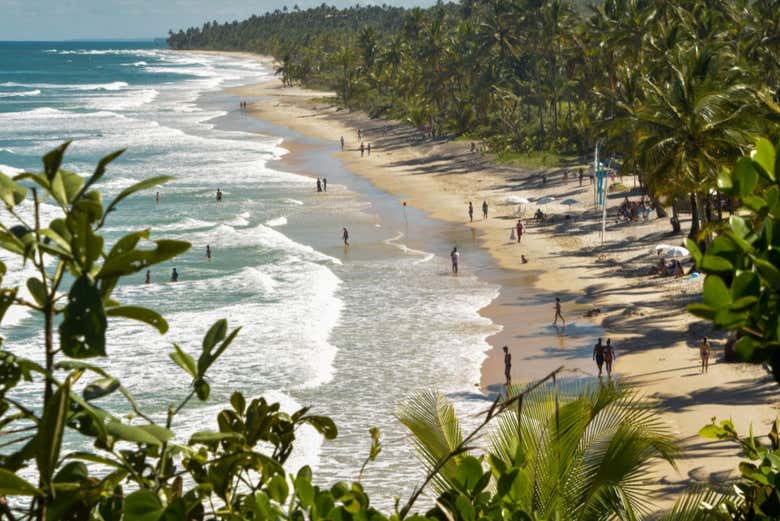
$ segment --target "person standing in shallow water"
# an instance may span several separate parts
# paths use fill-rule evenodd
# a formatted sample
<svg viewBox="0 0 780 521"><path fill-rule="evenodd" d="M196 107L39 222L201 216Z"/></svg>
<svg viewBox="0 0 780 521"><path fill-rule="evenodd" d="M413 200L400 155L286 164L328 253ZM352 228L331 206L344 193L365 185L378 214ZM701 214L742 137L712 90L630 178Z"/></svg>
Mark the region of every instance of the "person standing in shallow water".
<svg viewBox="0 0 780 521"><path fill-rule="evenodd" d="M360 147L360 152L362 158L364 155L365 148L363 142L361 142Z"/></svg>
<svg viewBox="0 0 780 521"><path fill-rule="evenodd" d="M156 204L159 204L160 202L160 191L156 192L155 198Z"/></svg>
<svg viewBox="0 0 780 521"><path fill-rule="evenodd" d="M561 304L560 299L556 296L554 308L555 310L555 314L554 318L553 325L557 325L557 321L559 317L562 321L564 329L565 327L565 320L562 314L561 308Z"/></svg>
<svg viewBox="0 0 780 521"><path fill-rule="evenodd" d="M594 347L592 359L596 361L599 373L598 375L600 379L602 376L602 369L604 361L604 347L602 343L602 339L599 337L598 341Z"/></svg>
<svg viewBox="0 0 780 521"><path fill-rule="evenodd" d="M323 191L322 184L320 178L318 177L316 181L316 188L318 193Z"/></svg>
<svg viewBox="0 0 780 521"><path fill-rule="evenodd" d="M223 194L220 188L218 188L216 194L216 198L217 202L221 202L223 197Z"/></svg>
<svg viewBox="0 0 780 521"><path fill-rule="evenodd" d="M611 379L612 365L615 358L615 354L613 348L611 344L611 339L607 339L606 347L605 345L604 350L604 362L605 362L608 379Z"/></svg>
<svg viewBox="0 0 780 521"><path fill-rule="evenodd" d="M151 277L150 270L146 270L145 283L146 284L150 284L151 282Z"/></svg>
<svg viewBox="0 0 780 521"><path fill-rule="evenodd" d="M340 145L342 152L344 149L344 138L342 135L340 138Z"/></svg>
<svg viewBox="0 0 780 521"><path fill-rule="evenodd" d="M171 276L171 282L178 282L179 276L178 272L177 272L176 268L173 268Z"/></svg>
<svg viewBox="0 0 780 521"><path fill-rule="evenodd" d="M708 372L709 359L711 351L711 347L707 337L703 337L700 346L701 369L701 373L703 374Z"/></svg>
<svg viewBox="0 0 780 521"><path fill-rule="evenodd" d="M209 262L211 261L212 255L210 245L207 244L206 249L206 256Z"/></svg>
<svg viewBox="0 0 780 521"><path fill-rule="evenodd" d="M470 221L471 222L473 222L473 216L474 210L473 205L471 201L469 201L468 206L468 213Z"/></svg>
<svg viewBox="0 0 780 521"><path fill-rule="evenodd" d="M457 247L454 247L450 254L451 258L452 268L452 273L457 275L458 274L459 262L459 253L457 249Z"/></svg>
<svg viewBox="0 0 780 521"><path fill-rule="evenodd" d="M323 177L322 182L322 187L324 192L327 192L327 179Z"/></svg>
<svg viewBox="0 0 780 521"><path fill-rule="evenodd" d="M348 247L349 245L349 233L346 227L343 227L343 231L342 236L345 247Z"/></svg>
<svg viewBox="0 0 780 521"><path fill-rule="evenodd" d="M506 384L507 389L511 386L511 355L508 351L508 346L503 346L504 358L504 369Z"/></svg>
<svg viewBox="0 0 780 521"><path fill-rule="evenodd" d="M488 217L488 206L487 202L483 200L482 206L483 218L483 219L487 219Z"/></svg>

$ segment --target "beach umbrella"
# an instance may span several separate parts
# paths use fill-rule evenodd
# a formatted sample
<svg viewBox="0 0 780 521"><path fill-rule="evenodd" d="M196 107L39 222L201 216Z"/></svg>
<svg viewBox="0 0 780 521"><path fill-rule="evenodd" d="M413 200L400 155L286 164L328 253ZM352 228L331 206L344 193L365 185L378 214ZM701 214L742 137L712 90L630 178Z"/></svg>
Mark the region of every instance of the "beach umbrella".
<svg viewBox="0 0 780 521"><path fill-rule="evenodd" d="M513 195L505 198L505 202L508 204L528 204L530 201L526 198L518 196Z"/></svg>
<svg viewBox="0 0 780 521"><path fill-rule="evenodd" d="M674 258L681 258L688 257L691 253L685 248L680 246L676 246L664 244L659 244L653 250L656 255L660 255L665 257Z"/></svg>
<svg viewBox="0 0 780 521"><path fill-rule="evenodd" d="M570 198L568 198L560 202L560 204L569 206L569 207L574 204L578 203L578 201L574 199Z"/></svg>
<svg viewBox="0 0 780 521"><path fill-rule="evenodd" d="M540 198L535 202L539 205L544 205L555 200L555 196L544 196Z"/></svg>

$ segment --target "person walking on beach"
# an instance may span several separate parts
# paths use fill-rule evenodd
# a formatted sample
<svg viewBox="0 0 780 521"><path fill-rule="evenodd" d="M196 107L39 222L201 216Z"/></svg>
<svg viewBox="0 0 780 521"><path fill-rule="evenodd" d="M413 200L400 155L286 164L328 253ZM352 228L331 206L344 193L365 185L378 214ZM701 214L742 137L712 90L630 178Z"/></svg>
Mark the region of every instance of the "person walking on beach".
<svg viewBox="0 0 780 521"><path fill-rule="evenodd" d="M323 191L322 184L320 178L318 177L316 181L316 188L318 193Z"/></svg>
<svg viewBox="0 0 780 521"><path fill-rule="evenodd" d="M221 202L222 201L223 193L222 193L220 188L218 188L216 194L216 198L217 202Z"/></svg>
<svg viewBox="0 0 780 521"><path fill-rule="evenodd" d="M156 204L159 204L160 202L160 191L156 192L155 198Z"/></svg>
<svg viewBox="0 0 780 521"><path fill-rule="evenodd" d="M487 219L488 217L488 206L487 202L483 200L482 207L483 219Z"/></svg>
<svg viewBox="0 0 780 521"><path fill-rule="evenodd" d="M150 284L151 282L151 277L150 270L146 270L145 279L145 284Z"/></svg>
<svg viewBox="0 0 780 521"><path fill-rule="evenodd" d="M327 192L327 179L323 177L322 180L322 188L324 192Z"/></svg>
<svg viewBox="0 0 780 521"><path fill-rule="evenodd" d="M470 221L471 222L473 222L473 215L474 211L472 202L470 201L469 200L468 207L468 213Z"/></svg>
<svg viewBox="0 0 780 521"><path fill-rule="evenodd" d="M614 350L611 344L611 339L607 339L606 347L605 345L604 350L604 362L605 362L608 379L611 379L612 366L613 362L616 357Z"/></svg>
<svg viewBox="0 0 780 521"><path fill-rule="evenodd" d="M171 282L178 282L179 276L179 275L175 267L174 267L172 271L171 278Z"/></svg>
<svg viewBox="0 0 780 521"><path fill-rule="evenodd" d="M557 325L557 321L559 317L562 321L564 329L565 327L565 320L562 314L561 309L561 305L560 298L556 297L555 302L554 308L555 310L555 314L554 318L553 325Z"/></svg>
<svg viewBox="0 0 780 521"><path fill-rule="evenodd" d="M342 152L344 149L344 138L342 135L340 138L340 145Z"/></svg>
<svg viewBox="0 0 780 521"><path fill-rule="evenodd" d="M371 154L371 145L369 142L367 145L367 155L370 156Z"/></svg>
<svg viewBox="0 0 780 521"><path fill-rule="evenodd" d="M595 360L598 368L599 373L598 375L600 379L602 376L602 368L604 361L604 346L601 338L599 338L593 349L592 359Z"/></svg>
<svg viewBox="0 0 780 521"><path fill-rule="evenodd" d="M457 247L454 247L450 255L451 257L452 269L452 273L454 274L458 274L459 253L457 249Z"/></svg>
<svg viewBox="0 0 780 521"><path fill-rule="evenodd" d="M349 241L349 235L348 231L346 227L343 227L343 231L342 236L344 243L345 247L348 247L349 245L348 239Z"/></svg>
<svg viewBox="0 0 780 521"><path fill-rule="evenodd" d="M516 228L517 242L520 243L524 232L524 227L522 221L523 220L518 219L516 226Z"/></svg>
<svg viewBox="0 0 780 521"><path fill-rule="evenodd" d="M209 244L207 244L206 249L206 256L209 262L211 261L212 255L211 249Z"/></svg>
<svg viewBox="0 0 780 521"><path fill-rule="evenodd" d="M364 152L365 148L363 143L362 141L360 145L360 149L361 157L365 156L364 155Z"/></svg>
<svg viewBox="0 0 780 521"><path fill-rule="evenodd" d="M362 134L361 129L357 129L357 132L358 140L361 140L362 138Z"/></svg>
<svg viewBox="0 0 780 521"><path fill-rule="evenodd" d="M581 168L579 168L578 172L579 182L579 186L581 187L583 183L583 169Z"/></svg>
<svg viewBox="0 0 780 521"><path fill-rule="evenodd" d="M506 382L507 389L511 386L511 355L508 350L508 346L503 346L504 358L504 370Z"/></svg>
<svg viewBox="0 0 780 521"><path fill-rule="evenodd" d="M701 373L703 374L708 372L709 359L711 350L711 347L707 337L703 337L700 346L701 369Z"/></svg>

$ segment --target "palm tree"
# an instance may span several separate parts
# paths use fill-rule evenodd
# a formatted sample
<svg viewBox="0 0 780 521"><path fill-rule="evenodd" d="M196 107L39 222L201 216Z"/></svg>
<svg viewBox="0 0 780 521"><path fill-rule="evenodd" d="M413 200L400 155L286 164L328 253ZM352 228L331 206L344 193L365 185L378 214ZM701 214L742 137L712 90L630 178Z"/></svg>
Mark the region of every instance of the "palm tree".
<svg viewBox="0 0 780 521"><path fill-rule="evenodd" d="M742 82L743 72L733 66L733 58L729 50L721 45L687 46L680 45L667 63L672 76L666 81L644 78L644 100L635 107L624 106L634 132L634 156L643 171L647 183L652 192L661 195L689 194L692 214L691 238L697 237L701 222L706 224L707 216L703 209L703 201L713 187L718 173L743 153L755 132L755 118L750 117L756 109L756 98L752 89Z"/></svg>
<svg viewBox="0 0 780 521"><path fill-rule="evenodd" d="M528 479L527 490L517 497L524 498L515 506L518 510L533 513L541 519L603 520L610 519L638 519L650 510L647 471L652 461L661 458L673 464L677 449L674 440L653 406L625 387L568 385L549 385L523 398L521 410L507 409L498 416L498 424L490 436L488 451L492 462L499 461L508 468L520 468ZM451 404L440 393L429 391L407 399L398 407L397 416L411 432L423 460L430 468L434 468L459 446L463 438ZM439 471L435 485L442 491L457 484L458 477L455 473L458 462L467 456L464 452L451 457Z"/></svg>

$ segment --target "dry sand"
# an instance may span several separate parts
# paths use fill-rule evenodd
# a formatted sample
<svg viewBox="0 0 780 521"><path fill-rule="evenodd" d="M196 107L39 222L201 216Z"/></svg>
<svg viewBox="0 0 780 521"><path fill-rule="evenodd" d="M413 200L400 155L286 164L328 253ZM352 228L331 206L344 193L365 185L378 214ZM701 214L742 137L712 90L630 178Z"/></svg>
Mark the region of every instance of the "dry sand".
<svg viewBox="0 0 780 521"><path fill-rule="evenodd" d="M668 218L628 224L616 224L613 211L626 195L638 199L638 192L610 194L608 206L612 208L601 247L601 214L593 210L593 189L586 175L581 187L575 171L566 177L565 170L535 171L497 166L486 155L471 151L469 142L429 139L405 123L369 119L365 114L337 109L331 93L282 86L277 81L231 89L235 95L253 99L250 114L309 136L337 142L344 135L346 149L334 153L348 169L371 180L380 189L404 197L408 204L426 211L431 217L472 227L502 270L481 274L502 285L501 295L481 312L504 328L488 340L493 347L484 365L481 385L486 392L496 391L503 381L503 357L499 346L508 345L513 355L513 382L527 382L562 364L573 374L596 376L597 372L590 354L598 334L611 338L617 353L615 374L638 382L643 393L660 399L665 418L682 440L686 459L679 461L679 471L659 466L660 479L658 504L668 506L673 490L698 482L737 476L737 450L730 444L712 442L696 436L699 429L713 418L732 418L740 432L746 433L751 422L757 433L765 433L775 416L780 390L760 367L721 362L723 339L683 309L701 294L701 280L662 278L648 274L657 260L648 252L658 243L682 244L684 235L671 236ZM553 221L536 225L531 217L537 207L532 202L525 210L526 233L520 244L509 240L518 207L504 202L511 195L535 200L549 194L557 199L542 208L555 216ZM709 374L700 374L697 344L704 334L713 337L714 350ZM565 332L552 327L552 300L560 295L568 322ZM362 130L364 143L372 145L371 155L360 156L357 129ZM470 199L475 205L475 221L469 224L465 206ZM490 219L481 220L481 204L484 199L490 205ZM602 313L587 319L583 312L598 307ZM528 264L520 264L520 253L530 258ZM559 203L568 198L576 201L567 207ZM631 187L635 180L623 177L622 182ZM689 225L682 215L683 231Z"/></svg>

